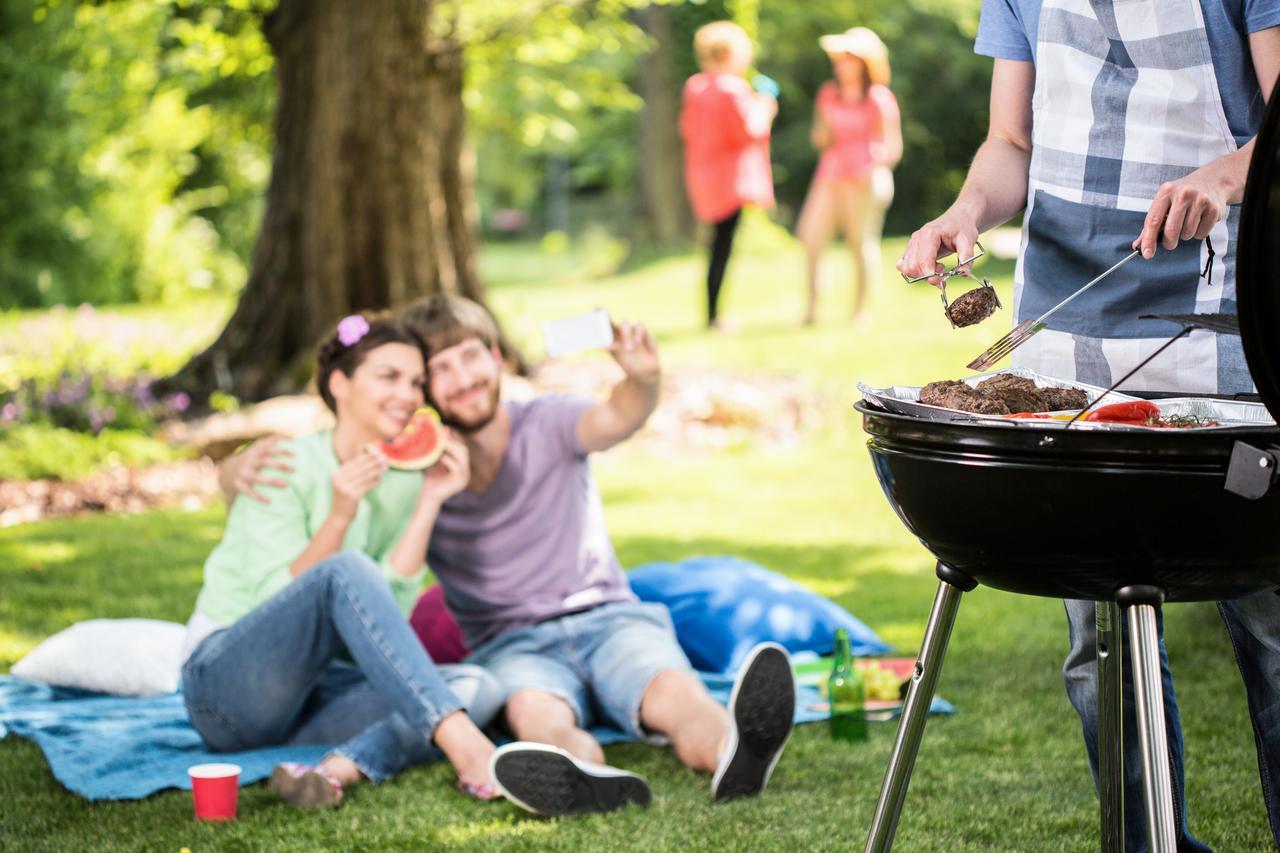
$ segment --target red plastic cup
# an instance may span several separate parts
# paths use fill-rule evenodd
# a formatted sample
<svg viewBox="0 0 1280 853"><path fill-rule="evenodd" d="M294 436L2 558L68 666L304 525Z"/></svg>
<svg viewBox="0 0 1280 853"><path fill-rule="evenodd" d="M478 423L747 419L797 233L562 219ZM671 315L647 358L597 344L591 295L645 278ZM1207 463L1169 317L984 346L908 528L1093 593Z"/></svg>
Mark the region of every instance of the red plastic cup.
<svg viewBox="0 0 1280 853"><path fill-rule="evenodd" d="M238 781L241 770L240 766L228 763L212 763L192 766L188 771L192 781L195 819L207 821L227 821L236 819L238 788Z"/></svg>

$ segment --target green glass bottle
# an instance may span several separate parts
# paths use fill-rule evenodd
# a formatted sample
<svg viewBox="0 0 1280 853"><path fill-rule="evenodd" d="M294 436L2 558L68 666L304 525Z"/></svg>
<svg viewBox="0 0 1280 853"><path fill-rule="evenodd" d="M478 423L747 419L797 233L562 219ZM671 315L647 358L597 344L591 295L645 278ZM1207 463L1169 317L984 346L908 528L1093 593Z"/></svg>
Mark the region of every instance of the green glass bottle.
<svg viewBox="0 0 1280 853"><path fill-rule="evenodd" d="M867 739L864 684L861 676L854 664L849 635L846 629L837 629L835 644L835 663L828 680L831 732L833 739L847 741L863 741Z"/></svg>

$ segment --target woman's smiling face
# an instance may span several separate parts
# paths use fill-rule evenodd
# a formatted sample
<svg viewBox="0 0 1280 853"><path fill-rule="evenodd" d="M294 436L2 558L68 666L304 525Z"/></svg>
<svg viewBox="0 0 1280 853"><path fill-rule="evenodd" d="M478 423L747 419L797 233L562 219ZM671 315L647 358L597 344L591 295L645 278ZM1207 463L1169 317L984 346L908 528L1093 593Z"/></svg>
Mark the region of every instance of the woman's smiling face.
<svg viewBox="0 0 1280 853"><path fill-rule="evenodd" d="M351 421L363 431L389 441L398 435L424 401L425 370L421 350L417 347L402 343L386 343L369 351L349 377L337 370L330 377L330 390L337 405L337 416L340 421Z"/></svg>

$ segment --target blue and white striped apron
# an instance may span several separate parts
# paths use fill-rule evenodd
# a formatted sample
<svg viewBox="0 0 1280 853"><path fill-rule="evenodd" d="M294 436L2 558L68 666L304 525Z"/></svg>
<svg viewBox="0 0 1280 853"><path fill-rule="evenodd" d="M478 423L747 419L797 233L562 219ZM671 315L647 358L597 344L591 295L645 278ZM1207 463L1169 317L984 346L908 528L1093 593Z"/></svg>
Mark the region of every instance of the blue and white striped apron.
<svg viewBox="0 0 1280 853"><path fill-rule="evenodd" d="M1015 273L1015 314L1018 322L1036 317L1129 253L1159 186L1237 149L1220 97L1199 0L1045 0L1037 33L1031 164L1021 251ZM1178 331L1168 322L1136 319L1146 313L1235 313L1235 254L1240 208L1232 205L1210 234L1217 256L1208 282L1200 276L1208 256L1204 241L1190 239L1171 252L1160 248L1153 259L1136 258L1049 319L1048 326L1013 353L1013 364L1056 378L1109 386ZM1197 331L1173 345L1124 384L1130 390L1236 393L1253 389L1238 337Z"/></svg>

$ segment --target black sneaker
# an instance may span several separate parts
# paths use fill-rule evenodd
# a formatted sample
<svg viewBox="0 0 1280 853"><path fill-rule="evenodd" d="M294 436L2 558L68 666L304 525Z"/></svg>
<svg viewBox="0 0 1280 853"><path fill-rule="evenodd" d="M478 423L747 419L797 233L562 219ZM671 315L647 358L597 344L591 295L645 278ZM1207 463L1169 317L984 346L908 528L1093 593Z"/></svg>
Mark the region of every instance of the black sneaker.
<svg viewBox="0 0 1280 853"><path fill-rule="evenodd" d="M764 789L789 737L793 724L796 697L794 681L789 655L779 644L764 643L754 647L738 673L728 706L731 722L728 738L712 781L713 800L718 800L757 795Z"/></svg>
<svg viewBox="0 0 1280 853"><path fill-rule="evenodd" d="M513 803L533 813L549 817L560 817L580 814L609 812L630 804L649 806L651 794L647 781L636 774L579 759L559 747L527 742L515 742L500 747L491 758L490 774L498 790Z"/></svg>

